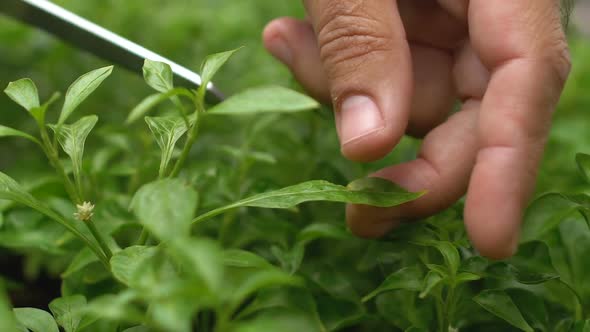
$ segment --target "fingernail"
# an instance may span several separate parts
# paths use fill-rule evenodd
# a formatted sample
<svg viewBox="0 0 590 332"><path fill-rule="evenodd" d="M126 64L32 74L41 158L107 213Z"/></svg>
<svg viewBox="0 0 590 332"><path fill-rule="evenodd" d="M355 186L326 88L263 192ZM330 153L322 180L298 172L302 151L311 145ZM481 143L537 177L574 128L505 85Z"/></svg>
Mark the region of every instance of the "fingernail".
<svg viewBox="0 0 590 332"><path fill-rule="evenodd" d="M374 101L370 98L366 96L352 96L346 98L342 103L339 111L336 116L341 118L337 119L341 145L345 145L368 135L376 131L381 130L384 126L384 122L380 110Z"/></svg>
<svg viewBox="0 0 590 332"><path fill-rule="evenodd" d="M292 53L290 48L285 40L281 36L277 36L272 39L268 45L268 49L272 54L286 65L290 65L292 61Z"/></svg>

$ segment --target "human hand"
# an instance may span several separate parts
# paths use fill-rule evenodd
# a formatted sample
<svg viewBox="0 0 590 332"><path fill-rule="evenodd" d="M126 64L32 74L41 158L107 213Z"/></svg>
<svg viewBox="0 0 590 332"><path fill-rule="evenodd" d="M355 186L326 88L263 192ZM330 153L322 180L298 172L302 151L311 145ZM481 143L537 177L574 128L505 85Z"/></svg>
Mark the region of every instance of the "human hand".
<svg viewBox="0 0 590 332"><path fill-rule="evenodd" d="M265 44L269 51L290 68L297 79L311 95L335 107L336 124L344 156L355 161L369 161L379 159L390 152L404 134L425 137L417 160L383 169L374 175L388 179L411 191L428 190L427 194L418 200L390 209L353 205L347 207L347 221L353 233L365 237L379 237L394 228L403 221L431 215L450 206L467 192L464 217L470 239L482 255L496 259L508 257L516 251L523 212L533 192L538 168L550 127L551 117L570 70L567 42L561 25L559 0L490 1L486 0L372 0L305 0L308 21L283 18L270 22L264 33ZM449 116L457 99L462 101L461 111Z"/></svg>

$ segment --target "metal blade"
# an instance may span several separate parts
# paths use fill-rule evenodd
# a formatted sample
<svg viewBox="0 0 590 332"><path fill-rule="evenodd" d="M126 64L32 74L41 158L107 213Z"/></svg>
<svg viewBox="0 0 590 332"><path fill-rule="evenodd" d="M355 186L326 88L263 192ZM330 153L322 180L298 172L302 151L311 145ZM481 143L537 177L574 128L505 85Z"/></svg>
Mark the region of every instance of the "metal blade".
<svg viewBox="0 0 590 332"><path fill-rule="evenodd" d="M87 51L108 61L122 66L138 74L142 73L143 59L148 59L168 63L171 67L176 79L183 85L188 87L201 86L201 77L192 71L168 59L85 19L47 0L0 0L0 12L51 33L79 48ZM221 102L225 96L210 83L208 87L207 101L213 103Z"/></svg>

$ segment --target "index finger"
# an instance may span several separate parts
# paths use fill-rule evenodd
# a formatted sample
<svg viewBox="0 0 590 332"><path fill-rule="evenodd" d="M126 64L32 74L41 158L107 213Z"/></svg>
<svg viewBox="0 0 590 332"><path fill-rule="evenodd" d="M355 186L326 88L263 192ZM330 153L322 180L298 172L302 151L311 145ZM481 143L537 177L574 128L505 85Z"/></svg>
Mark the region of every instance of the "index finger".
<svg viewBox="0 0 590 332"><path fill-rule="evenodd" d="M552 115L570 70L570 62L566 39L561 24L558 0L531 0L509 1L470 0L468 14L471 42L476 52L492 75L482 103L478 126L479 151L469 186L465 211L465 220L468 231L475 246L483 255L493 258L502 258L512 255L516 249L523 212L534 189L537 170L548 134Z"/></svg>
<svg viewBox="0 0 590 332"><path fill-rule="evenodd" d="M319 53L328 82L335 109L337 127L343 154L350 159L357 161L371 161L385 156L402 137L406 129L413 90L412 67L409 47L397 5L397 1L339 0L305 0L306 8L317 37Z"/></svg>

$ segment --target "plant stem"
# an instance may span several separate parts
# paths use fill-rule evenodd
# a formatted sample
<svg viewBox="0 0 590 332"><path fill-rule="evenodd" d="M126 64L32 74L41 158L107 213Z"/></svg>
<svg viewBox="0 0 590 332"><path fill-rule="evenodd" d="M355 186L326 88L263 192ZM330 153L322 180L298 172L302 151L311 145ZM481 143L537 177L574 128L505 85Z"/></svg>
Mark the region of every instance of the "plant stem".
<svg viewBox="0 0 590 332"><path fill-rule="evenodd" d="M144 246L146 245L149 239L149 233L144 227L137 242L137 245Z"/></svg>
<svg viewBox="0 0 590 332"><path fill-rule="evenodd" d="M567 283L561 279L557 279L559 283L563 284L566 288L567 288L575 295L576 301L575 313L575 317L577 321L585 319L584 314L584 309L583 302L580 296L576 290L571 286Z"/></svg>
<svg viewBox="0 0 590 332"><path fill-rule="evenodd" d="M170 175L171 178L177 177L185 162L195 142L199 132L200 123L199 116L200 111L198 108L195 112L196 119L194 125L190 128L188 136L180 156L176 162L174 167Z"/></svg>
<svg viewBox="0 0 590 332"><path fill-rule="evenodd" d="M64 186L67 193L71 200L76 204L82 203L80 198L81 193L76 190L76 187L66 173L60 160L57 150L53 144L52 144L46 129L43 125L39 125L39 127L43 144L43 148L44 152L50 163L62 178L64 182Z"/></svg>
<svg viewBox="0 0 590 332"><path fill-rule="evenodd" d="M84 242L89 249L94 252L106 269L110 271L109 260L105 255L103 251L92 241L88 237L82 233L75 227L66 221L58 214L49 208L43 206L35 208L41 212L61 225Z"/></svg>
<svg viewBox="0 0 590 332"><path fill-rule="evenodd" d="M98 230L92 219L90 219L84 222L90 231L97 241L99 245L105 254L108 260L113 256L112 251L111 251L102 235Z"/></svg>
<svg viewBox="0 0 590 332"><path fill-rule="evenodd" d="M445 317L444 332L450 331L449 330L454 319L455 303L455 289L456 287L454 283L449 286L449 288L445 302L444 308L445 312Z"/></svg>
<svg viewBox="0 0 590 332"><path fill-rule="evenodd" d="M444 332L445 321L443 310L444 305L442 299L438 295L435 302L436 304L436 312L438 324L438 328L439 332Z"/></svg>

